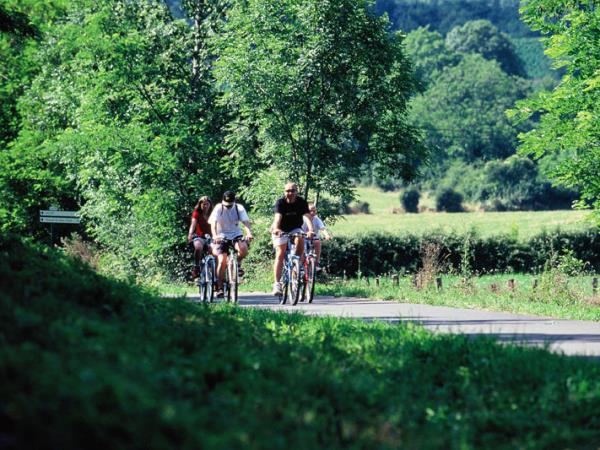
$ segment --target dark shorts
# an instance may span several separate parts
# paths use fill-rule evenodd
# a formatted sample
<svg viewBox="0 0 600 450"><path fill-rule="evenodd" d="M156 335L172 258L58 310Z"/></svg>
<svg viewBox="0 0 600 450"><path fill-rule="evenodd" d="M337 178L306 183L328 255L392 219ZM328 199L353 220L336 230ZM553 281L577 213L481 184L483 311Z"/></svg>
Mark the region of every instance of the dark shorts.
<svg viewBox="0 0 600 450"><path fill-rule="evenodd" d="M239 235L232 240L223 240L217 243L213 242L211 245L212 250L214 254L219 255L223 254L227 254L230 248L236 243L242 240L243 236Z"/></svg>

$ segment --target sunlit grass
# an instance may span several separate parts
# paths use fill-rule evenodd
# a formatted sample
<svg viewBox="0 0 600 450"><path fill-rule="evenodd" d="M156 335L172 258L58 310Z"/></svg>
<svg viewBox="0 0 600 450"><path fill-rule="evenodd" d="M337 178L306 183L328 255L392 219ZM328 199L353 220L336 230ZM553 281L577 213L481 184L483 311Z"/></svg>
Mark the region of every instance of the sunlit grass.
<svg viewBox="0 0 600 450"><path fill-rule="evenodd" d="M475 231L484 236L502 234L510 234L520 238L526 238L544 231L563 230L580 230L589 228L590 224L585 220L589 213L585 211L567 210L520 212L481 212L447 213L425 212L416 214L392 213L393 208L400 209L400 192L385 192L369 187L358 187L357 192L359 200L369 202L371 214L345 215L330 227L334 234L340 236L353 236L357 234L375 232L395 234L420 234L433 231L462 233ZM428 205L432 200L424 199Z"/></svg>

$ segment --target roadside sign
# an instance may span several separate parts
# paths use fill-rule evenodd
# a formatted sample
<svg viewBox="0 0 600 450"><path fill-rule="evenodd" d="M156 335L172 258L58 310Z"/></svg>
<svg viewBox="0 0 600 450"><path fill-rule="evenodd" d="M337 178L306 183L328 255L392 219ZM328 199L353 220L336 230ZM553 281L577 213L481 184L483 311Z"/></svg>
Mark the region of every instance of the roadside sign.
<svg viewBox="0 0 600 450"><path fill-rule="evenodd" d="M47 210L40 210L40 222L45 223L63 223L76 224L80 223L79 212L77 211L69 211Z"/></svg>

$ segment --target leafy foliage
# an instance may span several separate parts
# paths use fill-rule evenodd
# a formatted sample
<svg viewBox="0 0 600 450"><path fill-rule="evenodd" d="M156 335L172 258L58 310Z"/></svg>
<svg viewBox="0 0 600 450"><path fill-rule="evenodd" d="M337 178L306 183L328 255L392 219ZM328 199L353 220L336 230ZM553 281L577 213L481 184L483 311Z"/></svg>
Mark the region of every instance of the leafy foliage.
<svg viewBox="0 0 600 450"><path fill-rule="evenodd" d="M524 80L507 75L495 61L489 61L476 54L465 55L459 64L445 69L425 93L416 97L412 103L411 116L415 124L426 131L424 143L435 150L431 159L439 164L448 157L457 158L470 162L481 159L487 160L507 157L514 153L518 131L505 116L504 111L513 105L516 100L524 98L528 91L528 83ZM526 124L522 124L520 129L525 129Z"/></svg>
<svg viewBox="0 0 600 450"><path fill-rule="evenodd" d="M526 75L523 67L523 63L515 52L514 46L508 35L499 31L492 23L486 20L467 21L464 25L453 28L446 36L445 41L447 48L452 51L462 53L476 53L489 60L494 60L498 62L504 72L508 74L522 77Z"/></svg>
<svg viewBox="0 0 600 450"><path fill-rule="evenodd" d="M369 10L367 1L338 0L325 2L314 0L289 0L275 3L265 0L235 3L228 12L223 33L215 36L219 57L215 64L217 80L223 88L223 104L227 105L235 119L229 126L230 152L242 151L254 164L254 173L269 175L264 169L272 166L287 177L300 182L305 198L313 190L338 196L349 195L352 178L364 162L371 162L381 173L391 173L408 178L414 175L415 164L422 155L416 140L416 132L405 123L406 102L414 87L407 61L402 52L400 36L389 36L385 19L375 17ZM242 150L239 143L249 141Z"/></svg>
<svg viewBox="0 0 600 450"><path fill-rule="evenodd" d="M598 6L593 2L572 0L561 2L550 0L530 0L523 7L523 18L530 26L548 36L544 41L547 48L546 53L555 60L555 66L564 68L566 72L560 84L551 92L541 92L529 99L518 104L511 114L521 120L528 119L537 113L542 115L535 129L521 135L521 152L539 157L551 153L562 153L565 157L555 171L555 178L563 184L581 190L581 200L578 205L583 208L592 208L600 224L600 138L600 52L596 41L600 30L600 16Z"/></svg>

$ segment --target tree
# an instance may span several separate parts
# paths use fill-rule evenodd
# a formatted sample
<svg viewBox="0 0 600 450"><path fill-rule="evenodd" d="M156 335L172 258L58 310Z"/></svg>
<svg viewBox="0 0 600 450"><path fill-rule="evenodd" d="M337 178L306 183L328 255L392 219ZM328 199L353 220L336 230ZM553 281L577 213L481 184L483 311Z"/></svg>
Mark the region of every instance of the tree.
<svg viewBox="0 0 600 450"><path fill-rule="evenodd" d="M479 159L488 160L507 157L514 153L517 143L516 137L519 129L524 130L528 123L523 123L516 128L507 118L504 112L518 100L524 98L528 92L528 84L525 80L507 75L495 61L489 61L476 54L464 55L463 60L455 66L446 68L426 92L414 99L411 113L414 123L425 131L425 143L434 150L432 161L439 164L450 158L459 158L469 163Z"/></svg>
<svg viewBox="0 0 600 450"><path fill-rule="evenodd" d="M233 157L243 165L249 160L254 161L255 179L260 178L260 172L272 166L287 177L297 180L303 188L303 194L327 192L337 197L346 196L351 189L351 177L358 175L362 163L370 162L382 173L390 173L409 178L414 176L417 163L423 155L417 141L417 132L406 123L406 104L415 84L410 75L410 66L402 51L401 35L389 34L387 21L372 14L368 0L285 0L278 2L267 0L251 0L235 3L228 12L223 32L214 39L217 47L216 77L223 90L223 104L227 105L233 116L227 140L234 155L244 152L244 158Z"/></svg>
<svg viewBox="0 0 600 450"><path fill-rule="evenodd" d="M476 53L481 55L488 60L496 60L507 74L523 77L527 76L523 64L516 52L513 44L508 35L499 31L492 23L487 20L475 20L464 23L466 24L453 28L447 35L445 41L446 45L451 51L463 53Z"/></svg>
<svg viewBox="0 0 600 450"><path fill-rule="evenodd" d="M44 38L46 43L37 56L43 68L19 102L19 110L23 119L19 136L1 158L13 171L0 171L0 194L9 201L5 210L19 212L5 227L20 232L40 232L36 211L48 206L48 201L57 201L63 207L81 207L85 229L106 249L122 258L136 273L166 267L180 257L175 253L183 240L190 211L201 193L216 194L222 187L212 179L218 179L220 158L213 118L211 85L194 78L191 62L194 45L193 29L184 21L174 21L164 4L142 0L109 0L99 3L84 0L73 4L66 18L52 28ZM40 173L48 173L47 180L54 180L54 187L39 183ZM35 187L45 195L36 196Z"/></svg>
<svg viewBox="0 0 600 450"><path fill-rule="evenodd" d="M445 67L457 64L460 60L459 55L455 54L448 49L441 34L436 31L429 31L429 27L420 27L408 34L405 40L405 46L407 54L412 60L416 77L425 87L432 83L440 74Z"/></svg>
<svg viewBox="0 0 600 450"><path fill-rule="evenodd" d="M585 0L529 0L522 8L524 20L533 28L548 36L544 41L547 48L546 53L555 60L555 66L564 68L566 72L560 84L551 92L542 92L525 101L520 102L510 114L518 120L526 120L541 113L540 121L534 129L520 136L521 144L520 151L538 157L553 153L563 154L564 158L554 173L558 181L566 186L578 189L581 193L581 199L577 206L583 208L593 208L596 221L600 225L600 51L598 44L600 32L600 9L597 2Z"/></svg>

